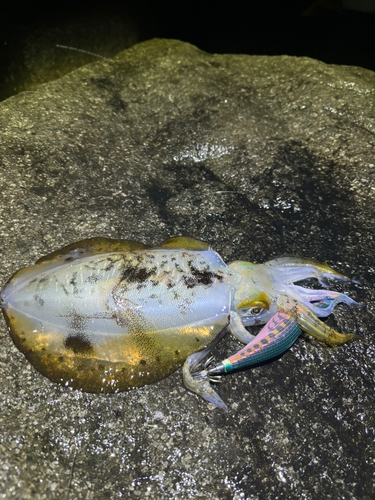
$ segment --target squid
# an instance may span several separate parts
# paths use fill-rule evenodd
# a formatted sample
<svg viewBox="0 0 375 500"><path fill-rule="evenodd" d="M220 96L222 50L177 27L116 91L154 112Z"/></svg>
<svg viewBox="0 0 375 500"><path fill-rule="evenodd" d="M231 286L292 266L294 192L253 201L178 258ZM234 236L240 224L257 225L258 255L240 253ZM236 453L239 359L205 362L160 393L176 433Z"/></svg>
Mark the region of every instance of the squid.
<svg viewBox="0 0 375 500"><path fill-rule="evenodd" d="M1 291L2 309L11 336L16 346L39 372L52 381L69 388L95 393L116 393L159 381L181 367L185 386L226 412L228 408L211 386L214 377L248 367L278 356L288 349L303 331L328 344L340 344L362 338L355 333L343 334L337 332L318 319L329 315L339 302L356 307L360 305L346 295L333 291L302 288L298 283L314 277L323 285L330 279L349 281L344 276L327 265L308 258L284 257L261 264L239 261L228 264L205 242L189 237L172 237L155 247L134 241L96 237L73 243L40 259L34 265L18 270ZM246 347L218 364L199 371L198 366L228 330ZM252 335L246 328L260 324L266 324L257 336Z"/></svg>

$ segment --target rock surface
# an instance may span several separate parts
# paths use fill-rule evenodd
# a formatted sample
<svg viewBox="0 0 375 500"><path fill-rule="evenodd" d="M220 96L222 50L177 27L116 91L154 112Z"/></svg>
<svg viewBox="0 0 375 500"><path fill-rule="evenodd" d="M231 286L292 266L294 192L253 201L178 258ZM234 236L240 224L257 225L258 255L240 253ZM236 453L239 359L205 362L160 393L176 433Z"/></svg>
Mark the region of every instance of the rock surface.
<svg viewBox="0 0 375 500"><path fill-rule="evenodd" d="M374 488L374 332L375 78L373 72L353 67L329 66L314 60L283 57L210 55L179 41L152 40L122 52L111 61L99 61L31 91L17 95L0 104L1 157L0 228L2 258L1 282L43 255L73 241L96 235L127 238L155 244L172 235L190 235L208 241L226 260L243 259L259 262L284 254L304 255L323 260L363 283L340 288L367 305L367 310L352 310L342 305L327 321L342 333L352 331L366 336L368 344L355 343L332 349L303 336L276 362L225 378L218 391L231 410L227 416L183 388L181 371L156 384L113 396L85 394L55 385L35 371L13 345L3 321L1 329L0 364L2 385L0 393L0 498L71 499L121 498L300 499L372 499ZM238 348L238 343L227 336L215 351L218 360Z"/></svg>

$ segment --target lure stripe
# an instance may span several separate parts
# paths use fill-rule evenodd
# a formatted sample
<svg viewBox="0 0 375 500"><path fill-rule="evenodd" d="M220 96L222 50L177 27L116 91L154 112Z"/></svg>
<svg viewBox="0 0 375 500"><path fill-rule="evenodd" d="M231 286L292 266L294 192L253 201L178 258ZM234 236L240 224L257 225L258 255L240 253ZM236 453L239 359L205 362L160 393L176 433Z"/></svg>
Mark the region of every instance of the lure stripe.
<svg viewBox="0 0 375 500"><path fill-rule="evenodd" d="M293 314L289 313L284 313L278 312L264 327L259 333L255 339L237 353L222 362L226 372L240 369L254 365L278 356L290 347L296 340L301 333L301 330L298 325Z"/></svg>

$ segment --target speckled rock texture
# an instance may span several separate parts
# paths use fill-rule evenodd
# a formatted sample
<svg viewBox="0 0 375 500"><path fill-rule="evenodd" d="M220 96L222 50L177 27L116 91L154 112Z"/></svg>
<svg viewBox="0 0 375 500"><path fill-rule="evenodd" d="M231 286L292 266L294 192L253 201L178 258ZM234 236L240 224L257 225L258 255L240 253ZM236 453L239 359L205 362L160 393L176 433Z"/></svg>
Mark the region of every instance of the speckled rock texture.
<svg viewBox="0 0 375 500"><path fill-rule="evenodd" d="M374 347L375 76L372 72L354 67L329 66L314 60L283 57L209 55L190 45L171 40L151 40L118 54L114 59L96 62L29 92L11 98L0 104L0 190L1 280L3 284L17 270L67 243L96 235L132 239L155 245L171 235L190 235L206 240L228 261L241 259L259 262L281 255L298 254L322 260L362 282L336 288L368 306L366 310L339 306L326 322L340 331L360 333L369 341L330 348L303 334L286 354L274 362L225 378L217 389L231 411L225 414L183 388L181 370L159 383L117 395L85 394L55 385L35 371L14 346L2 320L0 351L0 498L65 500L130 498L185 499L372 499L375 486ZM217 361L239 348L238 342L227 336L214 351Z"/></svg>

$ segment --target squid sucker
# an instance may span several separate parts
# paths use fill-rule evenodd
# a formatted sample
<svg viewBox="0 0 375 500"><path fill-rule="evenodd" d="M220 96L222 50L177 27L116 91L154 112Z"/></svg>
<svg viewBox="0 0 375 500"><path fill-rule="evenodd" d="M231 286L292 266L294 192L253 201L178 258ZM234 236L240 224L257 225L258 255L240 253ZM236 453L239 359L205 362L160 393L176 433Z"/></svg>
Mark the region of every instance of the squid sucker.
<svg viewBox="0 0 375 500"><path fill-rule="evenodd" d="M336 291L307 289L295 284L313 278L325 285L328 279L350 281L346 277L322 263L309 258L289 256L271 260L263 264L235 261L227 265L206 242L186 237L173 237L154 248L132 241L96 237L73 243L38 260L35 265L18 270L1 291L2 310L14 343L36 369L53 382L92 393L115 393L159 381L183 365L183 380L188 388L225 411L227 407L209 383L215 376L246 368L279 356L291 346L303 331L328 344L339 344L363 338L358 335L338 333L318 319L329 315L339 302L358 307L362 305ZM246 347L214 366L197 372L199 364L223 336L228 329ZM266 324L258 334L253 336L245 327Z"/></svg>

